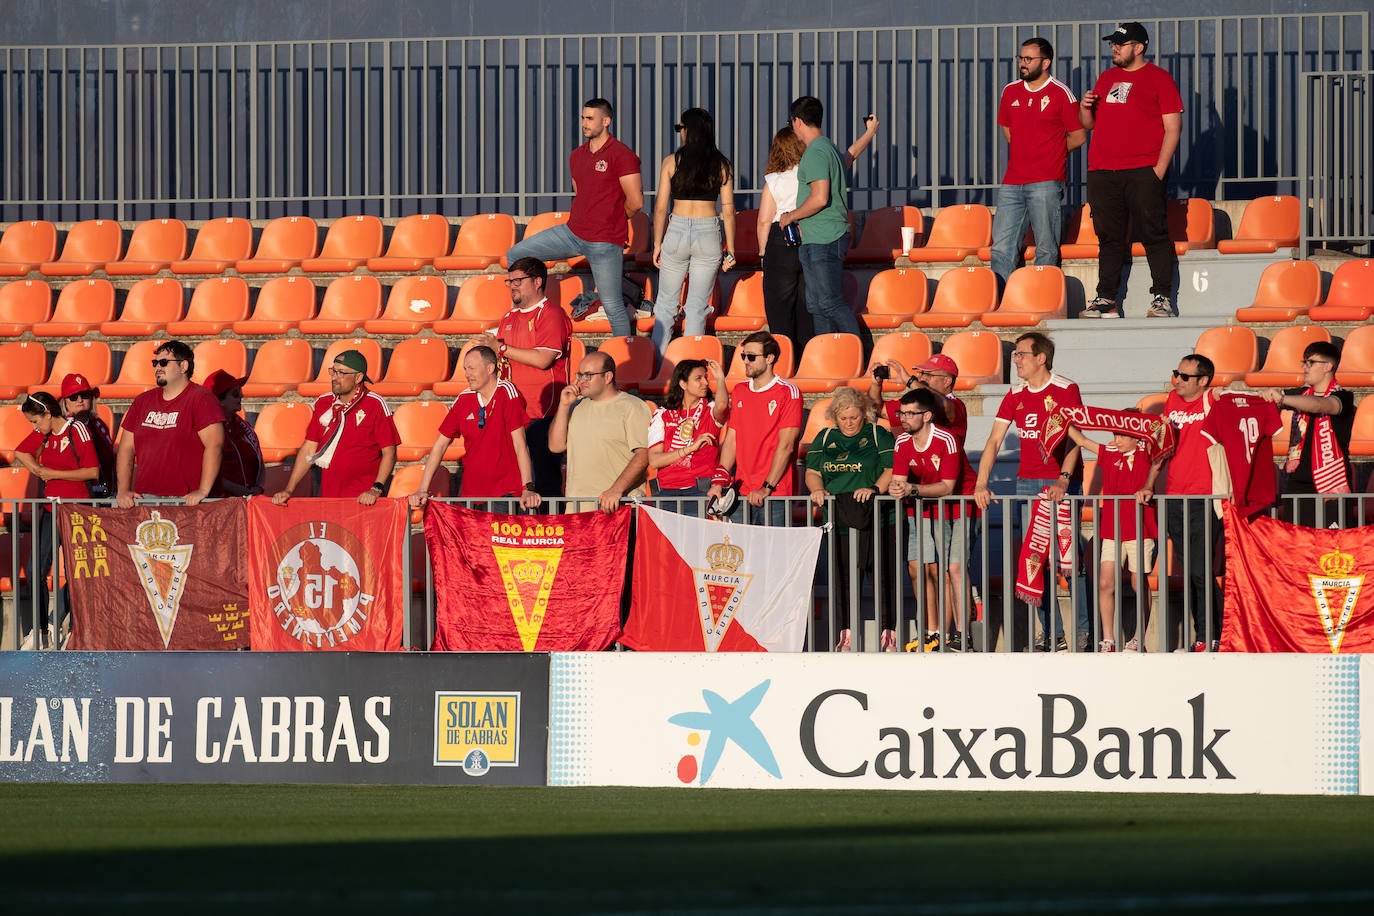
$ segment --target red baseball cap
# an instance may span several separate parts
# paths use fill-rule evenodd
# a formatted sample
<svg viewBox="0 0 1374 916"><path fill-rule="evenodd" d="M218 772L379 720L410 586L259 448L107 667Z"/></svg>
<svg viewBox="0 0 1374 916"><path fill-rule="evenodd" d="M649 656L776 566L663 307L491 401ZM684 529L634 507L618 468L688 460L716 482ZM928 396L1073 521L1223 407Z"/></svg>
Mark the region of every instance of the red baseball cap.
<svg viewBox="0 0 1374 916"><path fill-rule="evenodd" d="M92 385L84 375L79 373L72 373L65 376L61 386L60 397L64 400L81 393L89 391L97 399L100 395L98 387Z"/></svg>
<svg viewBox="0 0 1374 916"><path fill-rule="evenodd" d="M933 354L928 360L913 368L920 370L945 373L956 379L959 373L958 366L952 358L942 353Z"/></svg>
<svg viewBox="0 0 1374 916"><path fill-rule="evenodd" d="M204 387L212 391L217 398L221 398L228 392L237 388L241 388L246 381L248 377L237 378L222 370L217 370L204 381Z"/></svg>

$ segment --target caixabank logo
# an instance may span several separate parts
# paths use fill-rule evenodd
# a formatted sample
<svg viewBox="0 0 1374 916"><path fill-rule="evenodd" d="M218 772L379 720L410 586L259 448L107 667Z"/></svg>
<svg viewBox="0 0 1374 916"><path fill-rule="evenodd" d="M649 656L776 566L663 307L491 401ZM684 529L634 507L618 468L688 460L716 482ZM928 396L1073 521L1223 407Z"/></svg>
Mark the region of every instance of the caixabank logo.
<svg viewBox="0 0 1374 916"><path fill-rule="evenodd" d="M519 765L520 692L436 691L435 698L434 766L459 766L467 776L483 777L493 767L514 767Z"/></svg>
<svg viewBox="0 0 1374 916"><path fill-rule="evenodd" d="M677 764L678 779L685 784L707 785L727 746L733 743L761 768L775 778L781 778L781 772L768 740L752 719L772 681L764 680L733 701L726 700L721 694L709 689L702 689L702 699L706 708L677 713L669 718L669 723L689 730L685 740L690 750L680 757Z"/></svg>

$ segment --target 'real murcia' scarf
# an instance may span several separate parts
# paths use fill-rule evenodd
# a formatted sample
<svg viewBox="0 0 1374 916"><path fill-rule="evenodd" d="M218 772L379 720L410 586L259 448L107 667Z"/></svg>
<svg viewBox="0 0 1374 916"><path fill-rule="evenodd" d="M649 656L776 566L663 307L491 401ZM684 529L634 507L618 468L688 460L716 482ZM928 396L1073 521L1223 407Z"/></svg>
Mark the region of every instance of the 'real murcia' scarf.
<svg viewBox="0 0 1374 916"><path fill-rule="evenodd" d="M1044 587L1040 574L1052 547L1057 555L1057 569L1067 575L1072 572L1072 504L1068 499L1052 503L1046 497L1050 488L1044 487L1033 504L1027 531L1018 557L1015 590L1016 597L1037 607L1042 602Z"/></svg>
<svg viewBox="0 0 1374 916"><path fill-rule="evenodd" d="M1290 445L1284 472L1291 474L1298 468L1308 432L1314 436L1312 452L1312 478L1316 492L1326 494L1345 494L1351 492L1345 457L1335 433L1331 416L1327 414L1310 414L1294 410L1291 426ZM1314 387L1308 387L1301 395L1312 397L1329 397L1341 388L1333 381L1324 395L1316 395Z"/></svg>
<svg viewBox="0 0 1374 916"><path fill-rule="evenodd" d="M1173 427L1163 417L1132 410L1117 410L1088 406L1060 407L1049 415L1040 441L1042 456L1048 461L1067 435L1069 426L1084 431L1104 431L1128 436L1140 440L1143 444L1145 456L1152 464L1163 460L1173 453L1176 444Z"/></svg>

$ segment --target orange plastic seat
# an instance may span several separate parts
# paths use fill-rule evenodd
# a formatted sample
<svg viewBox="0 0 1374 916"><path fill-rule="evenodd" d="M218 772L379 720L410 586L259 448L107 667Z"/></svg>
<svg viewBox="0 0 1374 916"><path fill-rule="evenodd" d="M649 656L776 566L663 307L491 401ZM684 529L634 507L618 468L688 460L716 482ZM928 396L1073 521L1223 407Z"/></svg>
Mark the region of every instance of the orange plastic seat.
<svg viewBox="0 0 1374 916"><path fill-rule="evenodd" d="M157 383L151 362L158 347L167 342L162 340L143 340L134 343L122 355L122 360L118 374L113 383L101 386L101 396L107 398L131 399L154 387Z"/></svg>
<svg viewBox="0 0 1374 916"><path fill-rule="evenodd" d="M640 263L652 263L652 224L647 213L641 210L634 213L627 219L627 236L628 240L624 252L624 257L627 262ZM640 260L647 258L647 262Z"/></svg>
<svg viewBox="0 0 1374 916"><path fill-rule="evenodd" d="M1336 374L1336 382L1344 387L1374 387L1374 325L1364 325L1353 330L1346 338L1342 348L1341 361Z"/></svg>
<svg viewBox="0 0 1374 916"><path fill-rule="evenodd" d="M571 316L571 304L584 290L584 282L581 276L573 274L551 274L547 277L544 292L550 304L561 307Z"/></svg>
<svg viewBox="0 0 1374 916"><path fill-rule="evenodd" d="M30 386L30 392L45 391L57 398L60 393L61 384L66 375L76 373L84 375L93 386L99 387L109 383L112 378L112 355L109 346L102 341L94 340L71 341L61 347L55 357L46 382L37 386Z"/></svg>
<svg viewBox="0 0 1374 916"><path fill-rule="evenodd" d="M1191 250L1216 248L1215 221L1211 202L1202 198L1172 199L1166 202L1166 216L1169 239L1174 243L1175 253L1180 256ZM1143 258L1146 254L1143 244L1137 241L1132 243L1131 255Z"/></svg>
<svg viewBox="0 0 1374 916"><path fill-rule="evenodd" d="M104 267L107 263L118 260L122 246L122 227L114 220L95 219L76 223L69 231L60 256L57 260L44 262L39 267L39 272L46 276L87 276Z"/></svg>
<svg viewBox="0 0 1374 916"><path fill-rule="evenodd" d="M761 256L758 241L758 208L737 211L735 219L735 251L737 267L755 267L759 264Z"/></svg>
<svg viewBox="0 0 1374 916"><path fill-rule="evenodd" d="M1225 386L1242 379L1249 373L1256 371L1258 367L1258 340L1253 330L1242 326L1223 326L1206 330L1199 336L1193 351L1208 357L1214 363L1215 373L1211 386Z"/></svg>
<svg viewBox="0 0 1374 916"><path fill-rule="evenodd" d="M368 275L351 275L335 278L326 288L318 314L314 317L301 320L296 326L302 334L313 335L323 334L332 335L356 334L369 320L378 318L382 307L382 295L381 284L375 277Z"/></svg>
<svg viewBox="0 0 1374 916"><path fill-rule="evenodd" d="M1002 384L1004 380L1002 342L996 334L990 331L964 330L951 335L942 346L940 352L954 360L959 369L959 374L954 387L958 390L970 390L982 384Z"/></svg>
<svg viewBox="0 0 1374 916"><path fill-rule="evenodd" d="M1063 241L1060 247L1061 259L1087 258L1094 259L1098 258L1100 245L1091 216L1091 210L1089 204L1084 204L1073 213L1065 224Z"/></svg>
<svg viewBox="0 0 1374 916"><path fill-rule="evenodd" d="M850 381L849 386L867 392L873 380L872 371L875 366L884 365L890 360L896 360L910 372L918 365L929 359L933 351L932 342L923 331L901 331L889 333L875 339L874 346L864 374ZM883 383L883 391L892 394L901 394L904 387L890 379Z"/></svg>
<svg viewBox="0 0 1374 916"><path fill-rule="evenodd" d="M50 261L55 257L57 250L57 232L53 223L45 220L32 220L10 224L0 238L0 276L21 277L38 268L40 264Z"/></svg>
<svg viewBox="0 0 1374 916"><path fill-rule="evenodd" d="M254 428L265 463L279 463L294 457L304 443L312 412L311 404L296 402L275 402L264 406L255 419Z"/></svg>
<svg viewBox="0 0 1374 916"><path fill-rule="evenodd" d="M924 227L924 216L918 207L911 206L893 206L870 211L866 215L858 244L846 252L845 264L891 263L902 254L902 226L915 228L915 244L921 244Z"/></svg>
<svg viewBox="0 0 1374 916"><path fill-rule="evenodd" d="M194 287L185 319L168 323L166 330L171 337L194 336L204 336L217 334L232 326L234 322L247 319L249 311L249 291L246 281L239 277L222 277L203 281Z"/></svg>
<svg viewBox="0 0 1374 916"><path fill-rule="evenodd" d="M202 382L216 371L222 370L234 378L242 378L248 375L246 345L238 338L214 338L197 343L193 349L194 357L194 381Z"/></svg>
<svg viewBox="0 0 1374 916"><path fill-rule="evenodd" d="M782 378L790 379L794 372L795 362L795 354L792 339L774 334L773 338L779 347L779 354L774 364L774 374ZM727 381L731 386L747 380L744 361L740 357L741 349L738 345L734 347L730 365L726 375Z"/></svg>
<svg viewBox="0 0 1374 916"><path fill-rule="evenodd" d="M1330 342L1331 336L1327 329L1319 325L1297 325L1280 329L1271 340L1263 365L1259 371L1245 374L1245 382L1248 387L1296 387L1302 380L1302 355L1305 348L1314 341Z"/></svg>
<svg viewBox="0 0 1374 916"><path fill-rule="evenodd" d="M114 321L102 323L99 328L101 335L109 337L146 337L166 328L169 323L183 319L185 291L180 281L174 278L151 277L136 282L128 293L118 318Z"/></svg>
<svg viewBox="0 0 1374 916"><path fill-rule="evenodd" d="M507 214L493 213L470 217L462 222L451 253L434 259L435 270L483 270L502 261L507 251L515 244L516 234L514 219Z"/></svg>
<svg viewBox="0 0 1374 916"><path fill-rule="evenodd" d="M1027 265L1013 271L1009 277L998 308L983 314L980 320L987 327L1030 327L1047 320L1067 317L1067 286L1063 272L1059 267L1051 265Z"/></svg>
<svg viewBox="0 0 1374 916"><path fill-rule="evenodd" d="M441 337L412 337L401 341L392 349L385 374L371 388L384 397L413 397L433 388L435 384L448 379L450 352L446 343Z"/></svg>
<svg viewBox="0 0 1374 916"><path fill-rule="evenodd" d="M911 323L918 328L949 327L967 327L983 315L997 308L998 296L997 276L989 268L981 266L951 268L939 277L934 298L928 311L912 315Z"/></svg>
<svg viewBox="0 0 1374 916"><path fill-rule="evenodd" d="M806 345L791 381L804 393L828 392L842 386L849 380L861 376L863 372L863 343L856 335L841 333L830 333L814 336Z"/></svg>
<svg viewBox="0 0 1374 916"><path fill-rule="evenodd" d="M413 271L433 263L434 259L449 252L450 226L446 219L439 214L416 214L400 219L393 228L390 240L385 255L369 258L366 263L368 270L374 272L400 272Z"/></svg>
<svg viewBox="0 0 1374 916"><path fill-rule="evenodd" d="M870 283L864 310L859 317L867 327L891 329L911 320L914 315L926 311L928 304L928 281L923 271L913 268L886 269L875 275Z"/></svg>
<svg viewBox="0 0 1374 916"><path fill-rule="evenodd" d="M26 393L30 386L40 385L47 377L47 351L41 343L33 341L12 341L0 344L0 366L4 367L0 377L0 400L9 400Z"/></svg>
<svg viewBox="0 0 1374 916"><path fill-rule="evenodd" d="M319 235L318 227L314 220L305 216L288 216L274 219L263 228L256 253L250 258L237 261L234 267L241 274L269 274L284 273L301 264L304 260L315 257L318 249Z"/></svg>
<svg viewBox="0 0 1374 916"><path fill-rule="evenodd" d="M362 353L368 366L368 378L375 380L381 376L382 354L380 345L376 340L369 338L354 337L336 340L327 347L318 375L311 381L305 382L296 387L297 393L304 398L314 398L331 391L329 370L338 354L346 350L354 349Z"/></svg>
<svg viewBox="0 0 1374 916"><path fill-rule="evenodd" d="M115 316L115 299L113 285L106 279L86 279L72 282L61 288L51 321L35 323L31 329L36 337L76 337L98 329L103 323L113 321Z"/></svg>
<svg viewBox="0 0 1374 916"><path fill-rule="evenodd" d="M1164 407L1168 397L1168 392L1159 392L1143 396L1136 404L1134 409L1139 412L1157 416L1162 415Z"/></svg>
<svg viewBox="0 0 1374 916"><path fill-rule="evenodd" d="M830 428L832 424L827 414L830 407L833 402L833 395L817 399L808 409L806 417L801 434L799 438L798 455L800 459L804 459L817 435L825 429Z"/></svg>
<svg viewBox="0 0 1374 916"><path fill-rule="evenodd" d="M295 391L299 385L311 378L313 370L313 350L307 341L291 337L281 337L265 341L255 352L251 370L243 386L243 396L252 398L278 397L289 391Z"/></svg>
<svg viewBox="0 0 1374 916"><path fill-rule="evenodd" d="M1240 225L1232 239L1219 241L1216 246L1219 253L1272 253L1283 247L1297 247L1301 230L1301 208L1298 198L1291 196L1272 196L1253 199L1247 204L1242 215Z"/></svg>
<svg viewBox="0 0 1374 916"><path fill-rule="evenodd" d="M451 317L433 322L435 333L446 335L463 335L478 334L496 327L500 320L511 308L510 293L503 276L496 274L485 274L466 278L459 288Z"/></svg>
<svg viewBox="0 0 1374 916"><path fill-rule="evenodd" d="M719 274L713 280L707 303L707 322L708 328L714 329L713 316L721 310L722 300ZM649 302L656 300L656 276L643 277L645 299ZM684 282L680 290L678 303L679 309L678 315L674 320L674 328L681 330L681 310L686 301L689 283ZM636 319L637 330L643 333L648 333L652 331L655 321L652 315L648 317ZM575 329L584 332L599 333L597 329L590 328L588 322L575 322ZM595 324L604 324L606 334L610 332L609 320L598 320ZM637 279L641 275L626 275Z"/></svg>
<svg viewBox="0 0 1374 916"><path fill-rule="evenodd" d="M1374 398L1365 397L1356 408L1350 443L1350 455L1364 457L1374 456Z"/></svg>
<svg viewBox="0 0 1374 916"><path fill-rule="evenodd" d="M566 224L570 215L567 211L552 211L538 214L529 220L525 227L522 239L526 239L537 233L556 226ZM585 257L577 256L563 261L572 269L585 265ZM559 261L545 262L550 267L556 265Z"/></svg>
<svg viewBox="0 0 1374 916"><path fill-rule="evenodd" d="M205 222L198 230L189 258L173 262L170 269L175 274L192 275L219 274L232 267L238 262L249 257L252 245L252 227L248 220L235 217L224 217Z"/></svg>
<svg viewBox="0 0 1374 916"><path fill-rule="evenodd" d="M0 286L0 337L17 337L28 331L33 325L48 321L52 316L52 292L48 282L41 280L16 280Z"/></svg>
<svg viewBox="0 0 1374 916"><path fill-rule="evenodd" d="M363 327L369 334L410 335L433 326L434 322L447 316L450 288L443 278L430 275L402 276L391 289L384 311L380 318L365 321Z"/></svg>
<svg viewBox="0 0 1374 916"><path fill-rule="evenodd" d="M188 232L184 221L174 218L144 220L135 226L127 249L122 260L107 263L104 269L108 276L149 276L170 268L171 264L186 257Z"/></svg>
<svg viewBox="0 0 1374 916"><path fill-rule="evenodd" d="M766 323L762 282L763 278L761 270L742 274L735 284L725 313L716 316L712 326L717 333L734 332L752 332L763 328Z"/></svg>
<svg viewBox="0 0 1374 916"><path fill-rule="evenodd" d="M428 455L439 436L439 428L451 407L440 400L415 400L402 403L392 412L400 442L397 448L397 460L404 462L421 461ZM464 447L460 436L450 444L443 455L443 461L457 461L464 455Z"/></svg>
<svg viewBox="0 0 1374 916"><path fill-rule="evenodd" d="M417 492L424 475L425 465L422 460L421 463L409 464L397 468L393 474L387 494L389 498L406 498ZM446 497L452 494L452 483L450 471L441 464L431 478L429 492L437 496ZM424 546L421 538L421 552L418 560L412 559L412 576L416 591L424 591ZM457 457L445 460L457 460L462 457L463 451L460 438L445 452L458 451ZM413 510L412 521L422 521L424 510Z"/></svg>
<svg viewBox="0 0 1374 916"><path fill-rule="evenodd" d="M686 360L713 360L723 364L724 359L722 342L716 337L707 335L699 336L681 336L670 341L667 347L657 372L653 377L640 384L639 389L642 393L653 395L663 395L667 390L672 373L678 364Z"/></svg>
<svg viewBox="0 0 1374 916"><path fill-rule="evenodd" d="M598 349L602 352L609 354L616 363L616 386L622 390L636 391L641 383L654 377L657 352L649 337L635 337L611 337L604 341Z"/></svg>
<svg viewBox="0 0 1374 916"><path fill-rule="evenodd" d="M910 250L909 257L911 261L957 262L977 253L978 249L991 244L992 221L991 211L985 206L978 204L964 204L941 209L936 215L924 245Z"/></svg>
<svg viewBox="0 0 1374 916"><path fill-rule="evenodd" d="M14 500L35 499L40 498L41 491L38 479L33 477L27 467L18 466L0 469L0 524L8 525L10 517L15 508ZM0 436L18 431L18 438L7 437L4 441L14 446L19 445L32 430L18 406L6 405L0 408ZM0 456L7 462L13 462L14 448L0 449ZM20 518L27 521L31 513L27 507L21 506L19 510ZM10 567L6 564L0 571L8 580Z"/></svg>
<svg viewBox="0 0 1374 916"><path fill-rule="evenodd" d="M328 228L325 240L318 257L307 258L301 262L300 268L307 273L349 272L365 264L368 259L380 256L383 250L384 228L380 219L372 215L358 215L336 219Z"/></svg>
<svg viewBox="0 0 1374 916"><path fill-rule="evenodd" d="M311 279L297 276L275 277L261 287L250 318L232 323L234 334L246 336L260 336L281 334L296 327L302 321L314 317L316 308L316 287Z"/></svg>
<svg viewBox="0 0 1374 916"><path fill-rule="evenodd" d="M1325 301L1310 310L1310 318L1321 321L1368 321L1374 314L1374 260L1364 259L1344 262L1334 271Z"/></svg>
<svg viewBox="0 0 1374 916"><path fill-rule="evenodd" d="M1243 322L1286 322L1306 314L1320 302L1322 285L1320 270L1314 261L1286 260L1268 265L1261 274L1252 305L1237 310L1236 319Z"/></svg>

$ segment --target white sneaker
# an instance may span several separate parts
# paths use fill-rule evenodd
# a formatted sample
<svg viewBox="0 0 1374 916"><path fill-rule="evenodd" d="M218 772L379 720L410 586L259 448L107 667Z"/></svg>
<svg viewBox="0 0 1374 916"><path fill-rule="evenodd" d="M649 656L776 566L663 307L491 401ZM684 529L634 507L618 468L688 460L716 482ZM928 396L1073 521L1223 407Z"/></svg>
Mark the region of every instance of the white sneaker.
<svg viewBox="0 0 1374 916"><path fill-rule="evenodd" d="M1140 637L1136 636L1127 641L1123 646L1122 652L1131 652L1136 653L1141 652L1139 638Z"/></svg>
<svg viewBox="0 0 1374 916"><path fill-rule="evenodd" d="M1102 639L1098 645L1098 653L1116 653L1116 646L1114 641L1110 639Z"/></svg>

